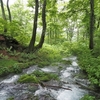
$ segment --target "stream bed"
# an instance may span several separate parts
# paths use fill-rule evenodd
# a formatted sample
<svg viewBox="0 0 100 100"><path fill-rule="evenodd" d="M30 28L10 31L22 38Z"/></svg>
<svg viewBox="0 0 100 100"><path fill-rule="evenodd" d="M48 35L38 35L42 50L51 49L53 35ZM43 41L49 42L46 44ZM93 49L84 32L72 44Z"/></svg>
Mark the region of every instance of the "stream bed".
<svg viewBox="0 0 100 100"><path fill-rule="evenodd" d="M26 69L24 69L22 73L17 75L10 75L2 79L1 77L0 82L0 100L7 100L9 98L13 98L8 100L79 100L86 94L88 94L92 92L92 91L88 89L90 83L87 78L82 78L78 77L80 73L82 77L83 76L81 72L79 67L78 66L77 61L77 57L73 56L70 57L65 58L61 59L66 62L69 61L71 61L71 64L67 64L57 63L56 66L45 66L44 68L40 68L36 65L30 67ZM55 86L53 87L43 87L40 85L39 84L35 85L34 86L27 83L23 84L17 83L17 81L20 76L21 75L26 73L29 74L36 70L41 70L45 72L52 73L57 73L59 75L60 81L51 80L48 82L47 82L43 84L50 85ZM59 87L56 87L57 86Z"/></svg>

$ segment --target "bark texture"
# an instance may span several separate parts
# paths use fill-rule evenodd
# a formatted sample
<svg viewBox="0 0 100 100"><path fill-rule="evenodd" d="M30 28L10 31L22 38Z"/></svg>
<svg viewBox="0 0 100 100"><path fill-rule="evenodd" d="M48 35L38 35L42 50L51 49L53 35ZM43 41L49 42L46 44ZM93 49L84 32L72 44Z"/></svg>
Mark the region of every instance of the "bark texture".
<svg viewBox="0 0 100 100"><path fill-rule="evenodd" d="M29 51L33 51L34 49L34 48L36 37L37 24L38 16L38 8L39 4L38 0L35 0L35 14L34 18L33 29L32 36L29 46Z"/></svg>
<svg viewBox="0 0 100 100"><path fill-rule="evenodd" d="M95 22L94 13L94 0L90 0L90 37L89 44L89 48L91 51L94 47L93 35L94 33L94 20Z"/></svg>

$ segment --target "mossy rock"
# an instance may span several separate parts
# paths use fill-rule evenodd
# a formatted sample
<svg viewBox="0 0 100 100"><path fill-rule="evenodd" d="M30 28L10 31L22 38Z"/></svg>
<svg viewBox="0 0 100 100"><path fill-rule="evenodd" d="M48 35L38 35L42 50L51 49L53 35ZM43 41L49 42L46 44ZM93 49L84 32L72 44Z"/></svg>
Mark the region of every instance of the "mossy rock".
<svg viewBox="0 0 100 100"><path fill-rule="evenodd" d="M68 60L62 60L63 65L64 64L67 64L69 65L73 62L72 61Z"/></svg>
<svg viewBox="0 0 100 100"><path fill-rule="evenodd" d="M52 79L54 80L58 80L59 79L57 74L49 73L48 73L41 71L37 70L35 71L31 74L25 74L20 77L18 81L18 82L23 83L38 83L42 81L42 82L46 82Z"/></svg>
<svg viewBox="0 0 100 100"><path fill-rule="evenodd" d="M43 76L38 79L45 82L46 82L50 80L48 76Z"/></svg>
<svg viewBox="0 0 100 100"><path fill-rule="evenodd" d="M14 100L14 97L11 97L6 100Z"/></svg>
<svg viewBox="0 0 100 100"><path fill-rule="evenodd" d="M19 79L18 82L23 83L38 83L38 80L36 80L35 76L30 74L24 74L26 75L22 75Z"/></svg>

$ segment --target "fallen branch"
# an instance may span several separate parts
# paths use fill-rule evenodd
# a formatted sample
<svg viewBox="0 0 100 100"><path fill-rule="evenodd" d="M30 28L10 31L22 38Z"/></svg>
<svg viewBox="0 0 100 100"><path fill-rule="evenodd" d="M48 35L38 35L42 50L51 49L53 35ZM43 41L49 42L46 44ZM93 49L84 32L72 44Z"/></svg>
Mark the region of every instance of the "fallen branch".
<svg viewBox="0 0 100 100"><path fill-rule="evenodd" d="M40 86L44 87L42 88L47 87L58 88L62 88L63 89L73 91L69 88L67 88L59 86L49 85L45 84L42 82L40 84L39 82ZM38 84L30 83L30 85L34 85L37 86Z"/></svg>

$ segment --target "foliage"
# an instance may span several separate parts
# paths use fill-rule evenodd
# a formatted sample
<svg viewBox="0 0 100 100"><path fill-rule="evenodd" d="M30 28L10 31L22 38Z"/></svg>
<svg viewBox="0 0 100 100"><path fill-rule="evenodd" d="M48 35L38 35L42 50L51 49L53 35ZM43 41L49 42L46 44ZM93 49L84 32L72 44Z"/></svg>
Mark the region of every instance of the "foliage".
<svg viewBox="0 0 100 100"><path fill-rule="evenodd" d="M21 66L17 63L15 63L12 67L12 72L16 73L20 73L22 70Z"/></svg>
<svg viewBox="0 0 100 100"><path fill-rule="evenodd" d="M95 97L93 96L86 95L79 100L95 100Z"/></svg>
<svg viewBox="0 0 100 100"><path fill-rule="evenodd" d="M17 61L5 59L0 59L0 76L10 74L8 73L12 72L13 67L12 67L16 62L17 64Z"/></svg>
<svg viewBox="0 0 100 100"><path fill-rule="evenodd" d="M10 36L16 39L22 44L24 44L24 45L27 44L27 42L29 42L30 37L29 34L27 32L25 32L25 30L23 29L24 26L21 26L18 21L14 20L12 22L9 23L7 23L7 28L8 29L6 35ZM26 36L26 35L28 35ZM27 34L26 34L27 33ZM28 36L28 37L27 37Z"/></svg>
<svg viewBox="0 0 100 100"><path fill-rule="evenodd" d="M14 97L11 97L6 100L14 100Z"/></svg>
<svg viewBox="0 0 100 100"><path fill-rule="evenodd" d="M60 55L60 49L59 49L55 46L46 45L46 43L43 48L38 51L34 53L26 53L24 52L20 54L20 58L18 60L19 62L24 63L29 63L38 65L39 67L43 67L47 65L51 65L49 64L60 61L63 55Z"/></svg>
<svg viewBox="0 0 100 100"><path fill-rule="evenodd" d="M13 65L15 63L17 63L17 61L10 59L0 59L0 66L6 67L9 66L9 67Z"/></svg>
<svg viewBox="0 0 100 100"><path fill-rule="evenodd" d="M64 41L62 44L61 48L62 48L60 52L62 56L63 55L70 56L71 53L70 50L71 52L70 48L72 47L72 43L71 43L68 41Z"/></svg>
<svg viewBox="0 0 100 100"><path fill-rule="evenodd" d="M0 33L3 33L4 29L5 25L6 27L7 22L2 18L0 18Z"/></svg>
<svg viewBox="0 0 100 100"><path fill-rule="evenodd" d="M78 55L79 65L83 71L84 70L87 74L89 79L92 84L97 87L100 87L100 56L96 56L94 52L96 51L93 51L93 52L88 49L86 45L87 44L85 44L81 42L80 44L82 45L76 44L75 46L75 44L70 48L72 49L70 49L73 53Z"/></svg>
<svg viewBox="0 0 100 100"><path fill-rule="evenodd" d="M43 48L40 50L34 53L30 53L22 52L22 53L15 50L13 51L10 50L12 49L4 48L4 49L6 53L6 55L0 54L0 67L1 65L0 70L1 68L0 72L0 76L9 74L10 73L17 73L21 72L22 69L28 67L32 65L39 65L37 66L42 67L52 64L50 63L54 64L53 63L61 61L63 55L60 55L61 49L55 46L46 45L46 43Z"/></svg>
<svg viewBox="0 0 100 100"><path fill-rule="evenodd" d="M63 55L60 55L60 48L52 45L53 46L47 45L45 44L43 49L42 47L42 49L38 51L38 54L41 58L41 60L43 56L45 58L42 60L47 61L50 63L52 62L56 62L60 61ZM42 52L42 53L41 54L41 52Z"/></svg>
<svg viewBox="0 0 100 100"><path fill-rule="evenodd" d="M8 56L7 55L3 55L1 52L0 57L0 58L4 59L8 59Z"/></svg>
<svg viewBox="0 0 100 100"><path fill-rule="evenodd" d="M57 80L58 80L58 76L56 74L43 72L44 71L35 70L37 71L35 71L31 74L27 74L23 75L19 78L18 82L23 83L31 83L29 82L34 83L38 83L42 81L42 82L52 80L50 79Z"/></svg>

